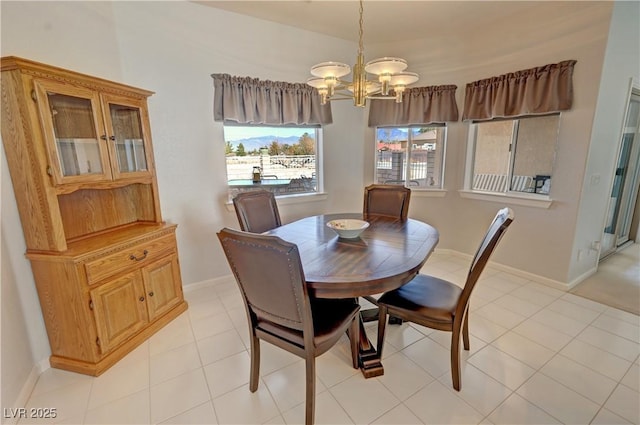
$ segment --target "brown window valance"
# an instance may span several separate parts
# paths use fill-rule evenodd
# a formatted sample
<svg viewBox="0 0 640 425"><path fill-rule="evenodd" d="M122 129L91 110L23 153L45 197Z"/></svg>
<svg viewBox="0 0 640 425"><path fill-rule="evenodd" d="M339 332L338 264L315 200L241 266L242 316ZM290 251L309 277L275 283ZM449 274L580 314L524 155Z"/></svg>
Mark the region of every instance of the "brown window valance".
<svg viewBox="0 0 640 425"><path fill-rule="evenodd" d="M405 90L402 103L397 103L392 100L372 99L369 112L369 127L382 126L403 126L442 123L458 120L458 110L455 98L456 85L443 85L441 86L418 87Z"/></svg>
<svg viewBox="0 0 640 425"><path fill-rule="evenodd" d="M214 82L214 120L239 124L270 125L319 125L332 123L332 118L330 105L321 105L319 96L316 89L306 84L269 81L246 77L237 77L226 74L212 74Z"/></svg>
<svg viewBox="0 0 640 425"><path fill-rule="evenodd" d="M515 72L470 83L466 85L463 120L487 120L492 119L551 113L570 109L572 105L573 93L572 75L576 60L568 60L562 62Z"/></svg>

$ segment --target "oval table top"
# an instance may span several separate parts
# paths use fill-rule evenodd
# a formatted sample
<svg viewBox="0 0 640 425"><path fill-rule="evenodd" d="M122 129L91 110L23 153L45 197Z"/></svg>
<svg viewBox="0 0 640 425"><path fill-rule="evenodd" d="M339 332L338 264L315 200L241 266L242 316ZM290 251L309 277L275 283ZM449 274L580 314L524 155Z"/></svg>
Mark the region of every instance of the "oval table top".
<svg viewBox="0 0 640 425"><path fill-rule="evenodd" d="M342 239L331 229L326 226L327 221L343 218L364 219L361 213L343 213L311 216L281 226L266 233L270 235L275 235L298 246L306 280L311 294L319 298L347 298L371 295L398 288L413 278L418 272L434 249L439 239L439 233L435 228L418 220L410 219L404 221L378 216L370 216L366 219L371 225L356 239Z"/></svg>

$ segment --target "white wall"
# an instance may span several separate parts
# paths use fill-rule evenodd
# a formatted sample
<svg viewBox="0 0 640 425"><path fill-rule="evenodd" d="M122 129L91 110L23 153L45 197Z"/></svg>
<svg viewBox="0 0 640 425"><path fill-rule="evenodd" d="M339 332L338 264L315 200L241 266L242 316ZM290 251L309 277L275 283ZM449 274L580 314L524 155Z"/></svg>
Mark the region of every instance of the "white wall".
<svg viewBox="0 0 640 425"><path fill-rule="evenodd" d="M439 246L470 254L474 252L486 227L499 207L509 204L515 211L515 220L493 257L495 261L560 284L568 281L575 231L574 225L579 209L579 200L591 132L590 123L593 117L613 2L532 2L528 13L509 17L475 32L434 34L432 38L415 40L400 44L376 45L370 50L372 57L392 54L408 59L411 70L421 74L419 85L454 84L458 86L456 96L461 116L464 103L464 93L467 82L570 59L577 59L574 75L574 101L572 109L563 113L550 195L555 200L549 209L513 205L503 199L493 202L461 198L457 191L462 188L468 129L468 123L457 122L449 126L445 179L445 187L448 191L446 198L412 198L410 215L436 225L442 234Z"/></svg>
<svg viewBox="0 0 640 425"><path fill-rule="evenodd" d="M215 234L223 225L238 227L235 213L227 209L224 202L227 194L222 124L213 122L213 84L210 73L220 73L286 81L306 81L309 67L321 57L342 56L349 61L354 46L339 40L190 3L174 2L115 2L114 6L123 76L127 83L148 88L157 92L150 100L150 111L163 215L164 219L179 224L178 239L183 278L186 284L205 280L227 274L229 270ZM324 204L313 203L282 208L282 214L285 221L328 209L342 200L360 196L362 157L362 129L363 111L343 106L334 110L334 124L326 128L324 150L327 162L344 166L331 166L332 172L324 177L330 197ZM340 194L329 189L344 181L351 182ZM359 204L347 206L356 210L362 208Z"/></svg>
<svg viewBox="0 0 640 425"><path fill-rule="evenodd" d="M72 12L69 3L1 2L1 27L0 48L2 56L15 55L70 68L116 80L120 79L120 60L116 44L111 7L106 3L94 3L91 8L82 7L78 2ZM2 324L3 328L1 349L2 353L2 407L13 407L18 400L23 389L20 383L24 383L31 374L38 373L39 363L51 354L30 265L24 255L26 248L5 156L3 150L1 166L2 180L0 231L2 235ZM82 15L82 20L73 18Z"/></svg>
<svg viewBox="0 0 640 425"><path fill-rule="evenodd" d="M597 267L598 253L589 249L593 241L600 241L605 224L621 140L624 117L629 98L632 79L636 87L640 87L640 1L630 2L616 2L611 21L606 55L603 68L589 148L588 158L581 196L581 202L572 254L569 281L585 274ZM578 259L579 249L589 254Z"/></svg>
<svg viewBox="0 0 640 425"><path fill-rule="evenodd" d="M26 311L40 311L30 267L22 258L10 260L10 255L21 255L13 246L24 249L25 245L20 226L13 228L6 226L4 218L0 224L0 279L1 283L0 294L1 328L0 332L1 340L0 359L1 363L0 378L2 385L0 389L0 405L5 408L16 407L22 407L15 403L27 377L31 375L35 365L39 359L34 358L33 345L46 347L47 341L46 335L39 331L32 333L28 331L26 323L27 317ZM3 164L0 180L3 196L5 191L13 196L13 191L4 156L1 152L0 157ZM16 219L18 214L15 204L2 202L2 217L12 217ZM42 316L36 313L31 320L39 321L39 327L43 327Z"/></svg>
<svg viewBox="0 0 640 425"><path fill-rule="evenodd" d="M237 227L235 215L225 204L226 186L222 125L212 119L213 84L209 74L222 72L265 79L304 82L310 66L324 60L355 61L356 44L187 2L1 2L1 54L20 56L155 91L149 105L163 216L168 221L178 223L178 241L184 285L227 275L229 271L214 233L224 226ZM494 258L498 262L562 283L568 280L582 183L591 134L590 123L594 114L612 3L561 2L550 16L538 16L534 2L530 14L499 23L478 33L435 35L429 40L416 40L398 45L367 45L367 59L386 54L405 57L413 70L423 75L420 85L456 84L459 109L462 113L464 86L470 81L568 59L576 59L574 108L564 114L551 194L555 201L550 210L516 206L516 220ZM283 204L280 210L284 221L322 212L360 211L362 204L362 187L373 180L373 132L365 127L366 111L340 101L333 105L334 124L325 128L324 147L326 200L301 204ZM412 197L410 215L434 224L442 232L439 247L472 253L483 230L501 204L459 198L458 192L463 180L467 124L457 123L450 126L446 166L446 198ZM15 198L3 180L2 199L3 265L8 263L14 277L8 276L21 302L24 318L13 308L10 319L22 324L30 338L31 359L20 355L25 350L2 341L3 374L8 363L19 370L29 369L49 355L49 348L28 263L17 214L5 214L5 207L15 211ZM18 394L2 383L3 393ZM2 176L9 176L3 161Z"/></svg>
<svg viewBox="0 0 640 425"><path fill-rule="evenodd" d="M219 247L215 233L224 226L237 227L235 214L225 206L226 182L222 125L212 121L213 83L209 74L223 72L272 80L305 81L309 68L322 56L349 61L356 45L344 41L252 19L187 2L2 2L1 6L1 56L14 55L156 91L149 101L153 139L164 220L178 223L178 240L183 281L185 285L229 274L228 266ZM5 243L2 252L3 274L3 322L14 323L16 332L28 335L31 353L25 357L23 344L10 344L15 337L10 333L2 335L3 406L11 406L21 390L8 384L26 381L25 373L51 354L28 261L24 258L25 246L6 163L2 161L2 236ZM329 193L325 201L282 206L280 210L285 221L324 211L360 211L361 203L364 111L345 105L334 108L334 123L325 130L324 154L327 162L340 165L324 178ZM17 297L23 309L10 305Z"/></svg>

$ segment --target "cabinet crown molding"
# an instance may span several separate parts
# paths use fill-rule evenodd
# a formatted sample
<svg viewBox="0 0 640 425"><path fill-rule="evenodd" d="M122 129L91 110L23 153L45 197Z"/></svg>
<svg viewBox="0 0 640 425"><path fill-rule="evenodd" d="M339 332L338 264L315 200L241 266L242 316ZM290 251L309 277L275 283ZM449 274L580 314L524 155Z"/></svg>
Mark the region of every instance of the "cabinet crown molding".
<svg viewBox="0 0 640 425"><path fill-rule="evenodd" d="M26 74L39 78L45 78L65 83L71 83L95 90L142 99L150 97L154 92L105 79L38 62L14 56L8 56L0 58L0 71L18 70L22 73Z"/></svg>

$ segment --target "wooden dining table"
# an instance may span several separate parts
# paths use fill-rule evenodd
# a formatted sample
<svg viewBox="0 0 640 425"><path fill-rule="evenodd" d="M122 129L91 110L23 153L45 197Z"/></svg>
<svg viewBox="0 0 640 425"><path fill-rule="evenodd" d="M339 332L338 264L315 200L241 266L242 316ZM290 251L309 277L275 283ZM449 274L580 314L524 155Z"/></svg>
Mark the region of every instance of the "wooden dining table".
<svg viewBox="0 0 640 425"><path fill-rule="evenodd" d="M344 213L340 214L327 214L308 217L286 224L266 233L297 244L310 295L320 298L354 298L377 294L397 288L408 282L416 275L436 246L439 239L439 232L430 225L414 219L401 220L380 216L364 216L359 213ZM360 353L359 363L363 374L366 378L383 375L384 371L380 357L368 338L361 317L360 322ZM326 225L332 219L365 219L370 225L357 239L343 239L338 237L337 233Z"/></svg>

